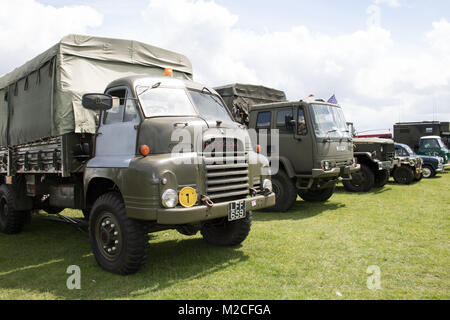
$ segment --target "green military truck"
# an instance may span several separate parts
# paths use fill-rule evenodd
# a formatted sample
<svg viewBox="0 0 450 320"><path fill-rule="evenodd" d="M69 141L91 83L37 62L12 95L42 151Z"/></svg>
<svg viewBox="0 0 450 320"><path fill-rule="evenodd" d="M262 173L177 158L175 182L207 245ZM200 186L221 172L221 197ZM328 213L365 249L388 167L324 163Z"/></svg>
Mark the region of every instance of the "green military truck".
<svg viewBox="0 0 450 320"><path fill-rule="evenodd" d="M367 137L363 138L357 138L353 124L354 123L348 122L348 129L351 133L353 137L354 151L354 155L361 168L360 172L353 174L351 180L344 180L343 183L345 189L352 192L369 192L373 187L378 188L383 187L388 181L390 176L390 172L395 166L399 164L399 160L396 156L395 152L394 141L390 139L374 138Z"/></svg>
<svg viewBox="0 0 450 320"><path fill-rule="evenodd" d="M7 234L21 232L32 211L43 210L51 214L58 214L65 208L81 209L88 220L91 246L98 265L111 272L127 275L135 272L145 263L149 233L174 228L185 235L193 235L200 231L206 241L219 246L238 245L248 236L251 224L251 211L274 205L275 201L268 172L269 160L254 152L249 143L247 130L234 121L216 91L192 80L192 65L185 56L135 41L68 35L47 51L0 79L0 159L0 231Z"/></svg>
<svg viewBox="0 0 450 320"><path fill-rule="evenodd" d="M306 201L326 201L333 195L338 178L351 179L352 174L358 171L359 167L355 162L353 156L352 138L347 130L345 119L342 110L339 106L321 101L287 101L284 92L260 86L241 84L232 84L214 89L223 97L230 110L238 110L236 119L248 119L248 128L256 131L258 142L261 146L262 152L268 156L273 167L274 163L278 164L278 172L272 172L273 189L276 195L276 201L275 206L269 209L277 211L285 211L291 208L295 202L298 195ZM278 139L272 142L271 131L278 131ZM267 145L260 143L262 139L267 139ZM239 114L249 112L243 117Z"/></svg>

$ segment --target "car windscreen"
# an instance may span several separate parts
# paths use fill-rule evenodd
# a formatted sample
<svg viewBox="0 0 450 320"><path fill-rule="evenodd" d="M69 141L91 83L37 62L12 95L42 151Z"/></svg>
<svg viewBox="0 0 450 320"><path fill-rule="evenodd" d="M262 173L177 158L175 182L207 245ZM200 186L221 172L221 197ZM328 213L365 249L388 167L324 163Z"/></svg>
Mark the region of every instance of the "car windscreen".
<svg viewBox="0 0 450 320"><path fill-rule="evenodd" d="M155 88L143 87L138 87L137 90L138 95L145 117L172 116L195 116L197 113L186 92L183 88L171 88L159 87Z"/></svg>
<svg viewBox="0 0 450 320"><path fill-rule="evenodd" d="M350 137L350 134L346 124L345 118L341 108L335 106L324 104L312 104L312 117L315 135L320 138L335 137L341 138L344 137Z"/></svg>
<svg viewBox="0 0 450 320"><path fill-rule="evenodd" d="M202 92L188 90L189 93L200 115L206 119L214 121L222 121L231 122L233 121L230 116L226 108L221 101L220 98L206 91Z"/></svg>
<svg viewBox="0 0 450 320"><path fill-rule="evenodd" d="M407 151L409 155L415 155L415 152L407 145L403 145L402 147Z"/></svg>

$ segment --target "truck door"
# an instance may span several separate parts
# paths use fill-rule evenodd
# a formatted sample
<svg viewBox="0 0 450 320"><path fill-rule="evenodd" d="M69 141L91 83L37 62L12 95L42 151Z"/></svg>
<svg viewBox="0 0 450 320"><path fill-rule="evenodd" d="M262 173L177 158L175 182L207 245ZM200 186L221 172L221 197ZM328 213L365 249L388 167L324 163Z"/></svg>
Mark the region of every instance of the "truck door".
<svg viewBox="0 0 450 320"><path fill-rule="evenodd" d="M295 172L299 174L302 173L311 173L313 166L313 144L312 137L313 133L306 120L307 115L305 110L302 106L298 106L300 107L294 109L295 115L295 123L292 142L291 143L291 148L289 152L292 158L291 162L293 163Z"/></svg>
<svg viewBox="0 0 450 320"><path fill-rule="evenodd" d="M122 87L109 89L106 93L112 96L120 98L120 104L115 106L102 114L101 123L96 141L95 157L89 163L88 167L128 167L130 160L136 156L137 131L137 126L140 122L140 118L136 106L136 102L132 97L128 88Z"/></svg>

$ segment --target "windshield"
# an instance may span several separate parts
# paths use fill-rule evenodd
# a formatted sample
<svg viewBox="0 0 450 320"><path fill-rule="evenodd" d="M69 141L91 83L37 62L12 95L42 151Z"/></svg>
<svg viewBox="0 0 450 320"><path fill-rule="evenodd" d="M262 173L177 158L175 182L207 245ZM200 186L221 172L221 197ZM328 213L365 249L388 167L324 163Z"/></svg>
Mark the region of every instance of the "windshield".
<svg viewBox="0 0 450 320"><path fill-rule="evenodd" d="M440 147L442 148L446 147L443 141L442 142L442 138L438 138L440 139L437 139Z"/></svg>
<svg viewBox="0 0 450 320"><path fill-rule="evenodd" d="M219 98L209 93L205 93L189 90L189 96L184 88L146 87L138 87L137 91L143 110L145 117L174 116L194 116L199 115L207 119L215 121L233 121ZM190 95L194 104L194 106L189 98Z"/></svg>
<svg viewBox="0 0 450 320"><path fill-rule="evenodd" d="M184 89L176 88L160 88L138 87L137 90L138 94L143 110L145 117L170 116L192 116L197 114Z"/></svg>
<svg viewBox="0 0 450 320"><path fill-rule="evenodd" d="M403 145L403 147L409 154L410 155L415 155L415 152L413 151L412 150L408 145Z"/></svg>
<svg viewBox="0 0 450 320"><path fill-rule="evenodd" d="M345 118L341 108L334 106L322 104L312 104L312 115L315 135L320 138L335 137L350 137L350 134L346 124Z"/></svg>
<svg viewBox="0 0 450 320"><path fill-rule="evenodd" d="M190 94L198 111L201 116L209 120L218 121L216 120L232 122L233 121L228 113L226 108L218 97L211 94L207 92L201 92L189 90L189 94Z"/></svg>

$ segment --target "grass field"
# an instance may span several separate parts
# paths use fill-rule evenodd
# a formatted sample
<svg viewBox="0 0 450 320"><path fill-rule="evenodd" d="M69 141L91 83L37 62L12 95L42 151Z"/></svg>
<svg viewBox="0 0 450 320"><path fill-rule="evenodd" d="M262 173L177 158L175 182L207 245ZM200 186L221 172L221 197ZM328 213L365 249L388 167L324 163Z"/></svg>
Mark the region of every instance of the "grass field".
<svg viewBox="0 0 450 320"><path fill-rule="evenodd" d="M0 234L0 299L450 299L450 171L439 176L408 186L398 185L391 182L383 188L364 194L348 194L340 185L331 200L323 204L306 203L299 199L293 209L287 213L255 212L251 234L242 246L235 248L218 248L206 244L199 235L192 237L183 236L174 231L165 231L151 235L149 256L146 267L133 276L119 276L108 273L98 267L91 252L87 235L68 225L46 219L43 215L35 217L22 234L11 236ZM78 265L81 269L81 290L68 290L66 286L67 275L66 270L69 265ZM369 290L366 283L368 266L379 266L381 289Z"/></svg>

